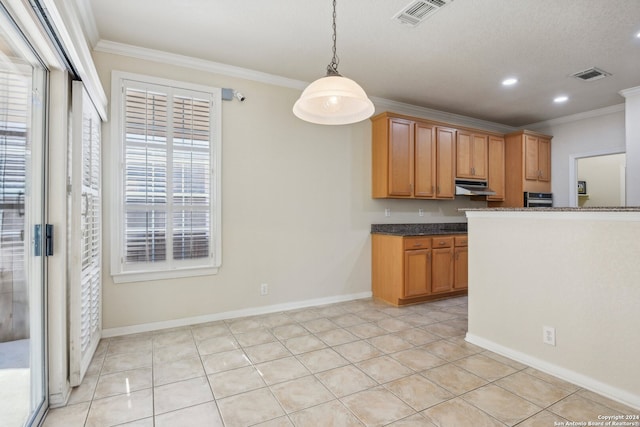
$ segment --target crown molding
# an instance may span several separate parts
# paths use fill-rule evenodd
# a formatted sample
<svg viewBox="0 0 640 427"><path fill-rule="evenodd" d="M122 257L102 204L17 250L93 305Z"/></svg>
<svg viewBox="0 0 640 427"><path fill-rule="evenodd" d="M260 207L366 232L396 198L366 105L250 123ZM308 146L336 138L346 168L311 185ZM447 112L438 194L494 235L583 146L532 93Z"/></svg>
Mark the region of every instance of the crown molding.
<svg viewBox="0 0 640 427"><path fill-rule="evenodd" d="M90 2L83 0L75 0L74 2L75 8L80 19L81 25L84 30L84 33L90 44L90 46L95 46L99 39L99 33L98 31L94 13Z"/></svg>
<svg viewBox="0 0 640 427"><path fill-rule="evenodd" d="M540 128L545 128L551 126L563 124L612 114L626 110L625 109L625 104L623 103L611 106L575 114L535 123L524 126L523 129L529 129L534 130Z"/></svg>
<svg viewBox="0 0 640 427"><path fill-rule="evenodd" d="M225 64L167 52L151 49L105 40L100 40L96 45L94 50L100 52L121 55L130 57L175 65L198 70L274 85L289 88L303 90L309 83L240 67Z"/></svg>
<svg viewBox="0 0 640 427"><path fill-rule="evenodd" d="M623 97L628 98L632 96L635 96L640 95L640 86L636 86L638 87L635 87L623 90L619 92Z"/></svg>
<svg viewBox="0 0 640 427"><path fill-rule="evenodd" d="M308 86L309 82L292 79L253 70L187 56L105 40L100 40L93 50L100 52L125 56L157 62L170 64L203 71L294 89L303 90ZM517 128L465 116L413 105L382 98L371 97L377 111L390 111L427 118L434 120L492 131L500 133L507 133L517 130Z"/></svg>
<svg viewBox="0 0 640 427"><path fill-rule="evenodd" d="M398 113L449 123L462 126L476 128L499 133L509 133L520 129L502 124L447 112L395 101L383 98L371 97L372 102L376 105L376 113L380 113L384 111L392 111Z"/></svg>

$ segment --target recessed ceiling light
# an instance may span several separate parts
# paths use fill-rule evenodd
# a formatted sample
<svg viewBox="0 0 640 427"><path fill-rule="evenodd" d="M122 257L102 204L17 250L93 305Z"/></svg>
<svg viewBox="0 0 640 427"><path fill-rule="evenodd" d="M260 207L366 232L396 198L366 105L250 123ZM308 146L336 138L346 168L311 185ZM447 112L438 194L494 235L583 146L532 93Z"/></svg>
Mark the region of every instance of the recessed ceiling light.
<svg viewBox="0 0 640 427"><path fill-rule="evenodd" d="M640 38L640 33L639 31L636 35L637 38Z"/></svg>
<svg viewBox="0 0 640 427"><path fill-rule="evenodd" d="M518 80L517 78L508 78L502 81L502 85L506 86L510 86L515 84L519 81Z"/></svg>
<svg viewBox="0 0 640 427"><path fill-rule="evenodd" d="M561 103L565 102L569 99L568 96L566 96L562 95L564 96L559 96L553 99L555 100L552 100L556 103Z"/></svg>

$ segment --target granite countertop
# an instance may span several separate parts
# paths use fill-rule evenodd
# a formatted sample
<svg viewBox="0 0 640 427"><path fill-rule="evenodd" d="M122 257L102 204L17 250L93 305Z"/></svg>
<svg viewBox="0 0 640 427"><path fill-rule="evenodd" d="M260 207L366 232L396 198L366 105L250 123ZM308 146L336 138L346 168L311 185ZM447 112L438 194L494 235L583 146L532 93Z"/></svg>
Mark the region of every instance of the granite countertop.
<svg viewBox="0 0 640 427"><path fill-rule="evenodd" d="M371 234L380 234L400 236L416 236L431 235L454 234L467 234L467 223L420 223L416 224L371 224Z"/></svg>
<svg viewBox="0 0 640 427"><path fill-rule="evenodd" d="M457 209L461 212L472 211L485 211L526 212L640 212L640 207L567 207L533 208L508 208L499 207L495 208L463 208Z"/></svg>

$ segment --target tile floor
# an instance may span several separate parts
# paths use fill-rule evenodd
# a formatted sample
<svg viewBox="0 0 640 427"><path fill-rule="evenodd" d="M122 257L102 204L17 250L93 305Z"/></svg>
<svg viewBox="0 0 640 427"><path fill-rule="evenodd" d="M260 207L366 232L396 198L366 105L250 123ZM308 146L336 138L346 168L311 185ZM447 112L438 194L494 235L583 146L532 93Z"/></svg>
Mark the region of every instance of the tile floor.
<svg viewBox="0 0 640 427"><path fill-rule="evenodd" d="M571 384L465 342L464 337L467 326L467 298L462 297L402 308L396 308L368 299L148 333L106 339L101 342L83 384L74 390L66 407L50 410L43 426L178 426L182 427L215 426L442 426L553 426L568 420L579 422L598 421L598 415L635 414L639 412Z"/></svg>

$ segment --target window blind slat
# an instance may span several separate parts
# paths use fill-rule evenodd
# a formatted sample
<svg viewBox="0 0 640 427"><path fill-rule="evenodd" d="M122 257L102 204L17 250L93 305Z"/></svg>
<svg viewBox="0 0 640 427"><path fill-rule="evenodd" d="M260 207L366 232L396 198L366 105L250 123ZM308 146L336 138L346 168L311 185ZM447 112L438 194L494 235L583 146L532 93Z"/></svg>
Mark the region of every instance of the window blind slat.
<svg viewBox="0 0 640 427"><path fill-rule="evenodd" d="M129 87L125 81L123 105L124 117L123 135L124 145L124 260L127 264L170 262L210 257L211 159L211 99L207 96L190 96L175 93L171 87L147 85L145 89L138 87Z"/></svg>

